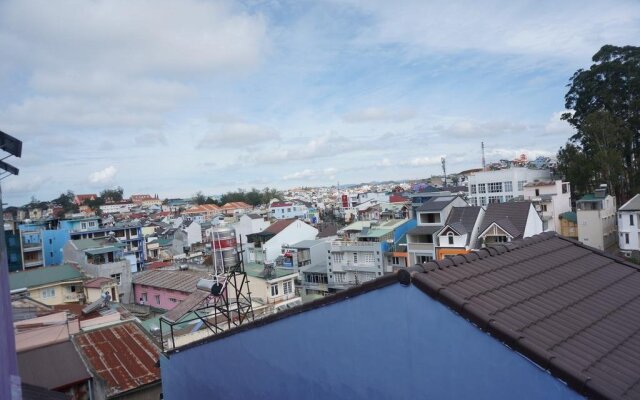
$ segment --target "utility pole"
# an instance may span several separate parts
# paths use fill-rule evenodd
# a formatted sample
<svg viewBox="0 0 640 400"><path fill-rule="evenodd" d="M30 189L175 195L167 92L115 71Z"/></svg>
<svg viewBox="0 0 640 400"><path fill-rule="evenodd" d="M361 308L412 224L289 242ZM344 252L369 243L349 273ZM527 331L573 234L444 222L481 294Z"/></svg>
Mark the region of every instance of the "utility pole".
<svg viewBox="0 0 640 400"><path fill-rule="evenodd" d="M18 370L14 331L8 268L8 257L5 239L1 187L0 190L0 224L1 228L0 233L0 372L0 399L22 400L21 381ZM0 180L12 175L18 175L19 170L6 162L1 161L11 156L21 157L22 142L5 133L0 131L0 149L10 154L0 160Z"/></svg>
<svg viewBox="0 0 640 400"><path fill-rule="evenodd" d="M445 157L441 157L442 171L443 169L444 179L444 186L446 189L447 185L447 181L446 166L446 161Z"/></svg>
<svg viewBox="0 0 640 400"><path fill-rule="evenodd" d="M481 142L482 156L482 165L483 171L486 171L485 151L484 142Z"/></svg>

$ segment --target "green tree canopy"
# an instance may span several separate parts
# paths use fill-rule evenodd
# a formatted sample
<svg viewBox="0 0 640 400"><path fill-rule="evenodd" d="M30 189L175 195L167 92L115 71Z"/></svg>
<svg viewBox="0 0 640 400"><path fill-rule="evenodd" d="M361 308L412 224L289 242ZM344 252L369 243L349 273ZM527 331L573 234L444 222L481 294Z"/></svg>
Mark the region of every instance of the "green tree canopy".
<svg viewBox="0 0 640 400"><path fill-rule="evenodd" d="M593 57L594 64L587 70L579 69L570 80L569 89L565 97L566 108L573 111L564 114L562 118L566 120L576 129L576 133L558 154L559 168L571 182L576 192L581 194L593 190L599 183L606 183L617 197L619 205L640 190L640 47L628 46L621 47L605 45Z"/></svg>
<svg viewBox="0 0 640 400"><path fill-rule="evenodd" d="M119 202L123 200L124 189L122 187L118 187L114 189L106 189L100 192L100 193L99 197L105 202Z"/></svg>

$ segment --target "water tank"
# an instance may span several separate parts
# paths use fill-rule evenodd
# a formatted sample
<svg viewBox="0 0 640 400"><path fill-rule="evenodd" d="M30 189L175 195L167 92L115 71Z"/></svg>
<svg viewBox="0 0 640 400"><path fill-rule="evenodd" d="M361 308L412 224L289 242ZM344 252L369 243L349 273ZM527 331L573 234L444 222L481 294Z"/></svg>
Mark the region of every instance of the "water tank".
<svg viewBox="0 0 640 400"><path fill-rule="evenodd" d="M212 255L214 259L214 265L220 266L221 262L225 269L237 266L239 262L237 251L237 247L235 230L233 228L226 226L221 226L213 228L212 239Z"/></svg>

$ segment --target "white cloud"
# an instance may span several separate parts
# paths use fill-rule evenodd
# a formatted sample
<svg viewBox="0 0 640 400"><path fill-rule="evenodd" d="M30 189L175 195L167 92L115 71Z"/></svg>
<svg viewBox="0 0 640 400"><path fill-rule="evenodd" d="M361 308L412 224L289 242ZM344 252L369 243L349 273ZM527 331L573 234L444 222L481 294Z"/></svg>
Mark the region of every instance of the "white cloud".
<svg viewBox="0 0 640 400"><path fill-rule="evenodd" d="M102 170L94 172L89 175L89 182L93 184L106 184L112 182L118 170L112 165L107 167Z"/></svg>
<svg viewBox="0 0 640 400"><path fill-rule="evenodd" d="M221 124L219 128L215 131L207 134L198 142L198 147L211 148L231 147L242 146L254 146L267 141L278 141L280 137L279 133L272 129L262 125L239 122Z"/></svg>
<svg viewBox="0 0 640 400"><path fill-rule="evenodd" d="M363 29L359 39L361 43L406 44L419 51L450 53L466 51L476 51L497 54L532 55L560 59L589 57L605 43L621 44L634 43L640 34L640 4L622 1L610 3L605 7L597 2L570 1L558 2L542 7L536 1L514 0L507 5L499 1L479 3L471 0L454 2L443 0L436 1L402 0L391 2L383 0L352 1L353 6L368 15L374 22L373 27Z"/></svg>
<svg viewBox="0 0 640 400"><path fill-rule="evenodd" d="M291 180L309 180L324 179L334 180L337 169L332 167L331 167L320 170L306 169L293 173L283 176L282 179L286 181Z"/></svg>
<svg viewBox="0 0 640 400"><path fill-rule="evenodd" d="M439 165L441 162L441 156L437 157L417 157L401 163L403 165L415 167L421 167Z"/></svg>
<svg viewBox="0 0 640 400"><path fill-rule="evenodd" d="M544 127L544 133L548 135L558 136L562 136L567 138L567 139L575 133L575 130L567 121L561 120L561 115L568 111L564 111L558 112L553 113L546 125Z"/></svg>
<svg viewBox="0 0 640 400"><path fill-rule="evenodd" d="M416 111L409 109L391 109L380 107L370 107L350 112L344 115L343 116L343 121L350 123L380 122L384 121L399 122L408 120L414 118L416 115Z"/></svg>
<svg viewBox="0 0 640 400"><path fill-rule="evenodd" d="M492 137L506 135L522 134L531 130L533 127L526 124L507 121L481 121L466 119L461 119L454 122L444 128L440 125L433 127L433 130L441 134L441 140L449 137L462 138L473 138Z"/></svg>

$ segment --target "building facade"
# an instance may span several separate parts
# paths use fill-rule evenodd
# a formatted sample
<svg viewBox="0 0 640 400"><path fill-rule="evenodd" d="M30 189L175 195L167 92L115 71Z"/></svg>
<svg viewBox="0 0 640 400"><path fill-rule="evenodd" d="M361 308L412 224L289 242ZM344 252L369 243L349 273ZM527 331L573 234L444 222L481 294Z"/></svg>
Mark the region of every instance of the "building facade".
<svg viewBox="0 0 640 400"><path fill-rule="evenodd" d="M618 213L618 230L619 234L618 241L620 250L628 257L640 258L640 232L639 224L640 214L640 194L637 194L626 203L619 208Z"/></svg>
<svg viewBox="0 0 640 400"><path fill-rule="evenodd" d="M524 199L532 202L536 210L540 215L543 222L543 227L544 231L551 231L560 232L560 215L571 210L571 196L570 183L559 180L551 181L539 180L528 183L524 185Z"/></svg>
<svg viewBox="0 0 640 400"><path fill-rule="evenodd" d="M517 167L497 170L476 172L469 176L469 183L468 200L471 205L481 206L485 206L491 203L500 203L509 201L520 196L524 196L524 187L526 183L536 180L549 179L551 175L549 170L542 170Z"/></svg>
<svg viewBox="0 0 640 400"><path fill-rule="evenodd" d="M608 194L605 187L598 189L592 194L584 195L576 204L579 241L586 245L591 246L603 251L610 248L617 243L616 226L616 198Z"/></svg>

